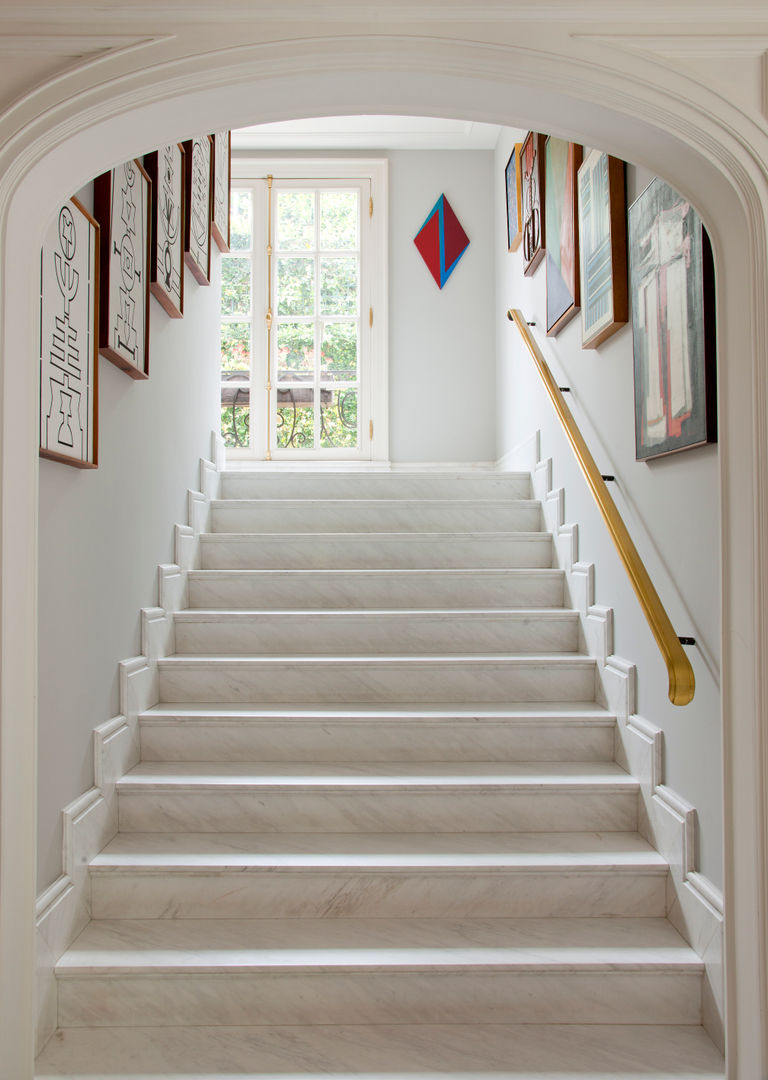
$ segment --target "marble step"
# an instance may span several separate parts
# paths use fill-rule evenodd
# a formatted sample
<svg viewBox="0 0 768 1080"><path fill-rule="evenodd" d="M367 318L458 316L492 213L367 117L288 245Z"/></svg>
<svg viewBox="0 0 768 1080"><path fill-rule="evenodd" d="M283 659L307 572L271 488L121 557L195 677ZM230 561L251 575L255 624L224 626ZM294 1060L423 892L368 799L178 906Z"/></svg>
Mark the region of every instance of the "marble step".
<svg viewBox="0 0 768 1080"><path fill-rule="evenodd" d="M95 919L214 918L529 917L540 916L663 916L666 912L667 863L637 833L429 834L120 834L91 863L91 915Z"/></svg>
<svg viewBox="0 0 768 1080"><path fill-rule="evenodd" d="M409 498L414 499L500 499L526 499L531 497L531 482L529 473L471 472L430 472L352 471L302 472L283 469L278 471L224 471L221 475L221 497L228 499L262 499L281 498L289 491L292 498L334 499L346 498L375 499Z"/></svg>
<svg viewBox="0 0 768 1080"><path fill-rule="evenodd" d="M540 656L366 656L280 657L186 656L178 654L158 660L160 701L280 703L284 702L327 703L468 702L472 704L541 701L595 702L596 670L594 659L585 655L559 654Z"/></svg>
<svg viewBox="0 0 768 1080"><path fill-rule="evenodd" d="M409 499L404 498L384 499L301 499L284 497L273 499L213 500L210 505L211 532L218 533L350 532L390 532L536 531L542 528L541 504L535 500Z"/></svg>
<svg viewBox="0 0 768 1080"><path fill-rule="evenodd" d="M228 611L220 612L181 611L174 615L176 652L187 654L272 655L298 654L353 655L407 653L411 655L515 653L578 652L580 642L579 617L577 611L532 609L500 611L378 611L352 612L340 610L316 611Z"/></svg>
<svg viewBox="0 0 768 1080"><path fill-rule="evenodd" d="M598 707L570 703L530 704L516 708L446 708L419 706L322 707L288 706L272 708L226 703L164 703L139 715L142 759L154 761L408 761L613 761L616 718Z"/></svg>
<svg viewBox="0 0 768 1080"><path fill-rule="evenodd" d="M635 831L638 819L638 782L613 763L388 763L384 765L336 763L184 763L142 762L117 781L119 830L123 832L262 832L298 833L459 832Z"/></svg>
<svg viewBox="0 0 768 1080"><path fill-rule="evenodd" d="M60 1026L92 1026L249 1024L257 1017L262 1024L531 1022L557 1018L562 1023L700 1024L703 963L665 919L377 919L92 920L57 964Z"/></svg>
<svg viewBox="0 0 768 1080"><path fill-rule="evenodd" d="M63 1076L76 1080L148 1080L179 1076L209 1080L275 1080L282 1076L312 1080L556 1080L725 1080L724 1061L700 1025L578 1025L551 1023L469 1025L460 1023L433 1025L326 1025L278 1027L86 1028L60 1030L37 1059L36 1078Z"/></svg>
<svg viewBox="0 0 768 1080"><path fill-rule="evenodd" d="M451 609L560 608L564 602L564 574L561 569L515 569L297 570L193 570L188 572L188 602L190 608L261 609L282 609L288 607L316 610L330 608L357 609Z"/></svg>
<svg viewBox="0 0 768 1080"><path fill-rule="evenodd" d="M200 537L201 569L400 569L493 568L552 568L553 551L551 534L543 532L473 532L455 533L299 533L269 533L265 534L203 533Z"/></svg>

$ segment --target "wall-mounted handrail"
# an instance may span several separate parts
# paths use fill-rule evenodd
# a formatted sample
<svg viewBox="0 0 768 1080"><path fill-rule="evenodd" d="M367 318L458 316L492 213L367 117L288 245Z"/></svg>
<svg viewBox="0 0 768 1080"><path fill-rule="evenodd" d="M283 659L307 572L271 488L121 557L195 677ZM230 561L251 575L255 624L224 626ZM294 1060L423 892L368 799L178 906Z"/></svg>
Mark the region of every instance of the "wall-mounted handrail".
<svg viewBox="0 0 768 1080"><path fill-rule="evenodd" d="M669 699L675 705L686 705L694 698L695 680L693 669L639 554L608 490L605 482L548 365L530 332L527 321L518 309L510 309L507 314L509 319L515 323L534 362L618 552L666 665L669 683Z"/></svg>

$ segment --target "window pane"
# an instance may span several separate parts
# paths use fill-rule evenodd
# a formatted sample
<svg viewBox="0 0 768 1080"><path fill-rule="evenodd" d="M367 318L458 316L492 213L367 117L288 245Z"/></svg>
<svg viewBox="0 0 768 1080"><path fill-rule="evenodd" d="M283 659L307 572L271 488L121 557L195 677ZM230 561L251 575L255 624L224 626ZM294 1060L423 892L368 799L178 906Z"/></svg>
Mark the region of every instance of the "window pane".
<svg viewBox="0 0 768 1080"><path fill-rule="evenodd" d="M355 381L357 377L357 322L344 322L342 323L326 323L324 327L321 355L321 380Z"/></svg>
<svg viewBox="0 0 768 1080"><path fill-rule="evenodd" d="M313 191L277 191L276 237L277 250L312 250L315 246L315 199Z"/></svg>
<svg viewBox="0 0 768 1080"><path fill-rule="evenodd" d="M322 258L320 262L321 292L321 315L356 315L358 311L358 258Z"/></svg>
<svg viewBox="0 0 768 1080"><path fill-rule="evenodd" d="M354 389L333 389L321 390L321 431L320 444L322 448L342 447L353 448L358 446L358 391Z"/></svg>
<svg viewBox="0 0 768 1080"><path fill-rule="evenodd" d="M248 191L240 191L232 190L230 198L230 248L234 251L245 251L251 249L252 221L252 193Z"/></svg>
<svg viewBox="0 0 768 1080"><path fill-rule="evenodd" d="M278 315L291 315L310 316L314 314L314 260L310 258L279 258L277 268Z"/></svg>
<svg viewBox="0 0 768 1080"><path fill-rule="evenodd" d="M233 322L221 324L221 362L222 372L241 371L248 371L250 367L250 324L246 322Z"/></svg>
<svg viewBox="0 0 768 1080"><path fill-rule="evenodd" d="M320 248L324 250L355 249L358 247L358 212L359 194L354 191L344 191L340 192L320 192Z"/></svg>
<svg viewBox="0 0 768 1080"><path fill-rule="evenodd" d="M312 381L314 376L315 343L314 338L314 323L297 323L279 322L277 329L277 355L276 364L278 381Z"/></svg>
<svg viewBox="0 0 768 1080"><path fill-rule="evenodd" d="M250 259L225 257L222 259L221 310L224 315L249 315L251 308L251 266Z"/></svg>
<svg viewBox="0 0 768 1080"><path fill-rule="evenodd" d="M311 386L292 389L281 389L277 391L277 410L276 439L278 448L310 449L314 448L314 392Z"/></svg>
<svg viewBox="0 0 768 1080"><path fill-rule="evenodd" d="M221 412L221 431L222 437L227 447L247 447L249 443L249 429L250 411L249 406L222 405Z"/></svg>

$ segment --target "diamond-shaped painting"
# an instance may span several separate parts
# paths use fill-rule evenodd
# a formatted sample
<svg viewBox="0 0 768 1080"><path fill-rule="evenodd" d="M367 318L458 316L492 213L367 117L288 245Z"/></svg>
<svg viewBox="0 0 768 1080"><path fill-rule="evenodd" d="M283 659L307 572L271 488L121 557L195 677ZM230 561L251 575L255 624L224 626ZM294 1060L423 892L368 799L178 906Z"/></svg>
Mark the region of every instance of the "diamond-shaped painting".
<svg viewBox="0 0 768 1080"><path fill-rule="evenodd" d="M444 286L469 244L469 239L444 194L441 194L413 241L441 290Z"/></svg>

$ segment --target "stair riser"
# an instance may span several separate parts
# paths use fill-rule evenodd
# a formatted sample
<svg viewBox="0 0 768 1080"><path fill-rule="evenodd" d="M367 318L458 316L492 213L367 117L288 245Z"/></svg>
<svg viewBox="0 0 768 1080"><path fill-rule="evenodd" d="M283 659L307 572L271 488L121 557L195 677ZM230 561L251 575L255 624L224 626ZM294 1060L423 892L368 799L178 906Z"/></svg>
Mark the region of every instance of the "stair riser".
<svg viewBox="0 0 768 1080"><path fill-rule="evenodd" d="M481 474L469 476L409 475L404 473L392 474L364 474L316 473L309 475L259 473L255 475L223 474L221 497L227 499L282 498L288 489L293 499L340 499L345 498L368 499L437 499L448 498L471 499L526 499L531 497L531 484L529 474Z"/></svg>
<svg viewBox="0 0 768 1080"><path fill-rule="evenodd" d="M369 575L361 571L355 573L311 571L295 572L269 571L250 575L209 576L204 572L191 572L188 579L189 608L322 610L327 609L449 609L560 608L564 601L564 584L562 571L533 572L530 577L498 571L487 576L455 572L442 575L437 570L423 575L416 571L402 573L392 571Z"/></svg>
<svg viewBox="0 0 768 1080"><path fill-rule="evenodd" d="M534 723L441 722L419 723L405 719L396 721L375 719L359 723L322 720L306 723L289 719L272 722L235 723L214 719L209 722L141 722L141 758L146 761L326 761L330 762L379 761L611 761L614 753L614 725Z"/></svg>
<svg viewBox="0 0 768 1080"><path fill-rule="evenodd" d="M229 662L163 661L159 662L160 701L205 702L313 703L462 702L487 703L595 700L595 666L565 660L547 665L540 663L478 663L458 661L452 663L389 663L376 665L340 660L327 663L302 659L294 661Z"/></svg>
<svg viewBox="0 0 768 1080"><path fill-rule="evenodd" d="M393 616L376 614L268 616L263 614L239 617L181 616L175 622L177 652L186 654L275 655L308 654L323 655L408 654L415 655L576 652L579 646L578 617L575 612L558 615L515 617L488 614L481 617L462 617L456 614L441 617Z"/></svg>
<svg viewBox="0 0 768 1080"><path fill-rule="evenodd" d="M119 790L119 830L126 832L274 832L278 833L463 832L636 831L638 797L634 791L579 792L522 791L489 784L489 788L467 792L455 787L433 792L413 792L387 789L314 792L305 788L291 793L262 788L228 793L185 789L173 792L148 788L134 792Z"/></svg>
<svg viewBox="0 0 768 1080"><path fill-rule="evenodd" d="M59 1025L79 1026L196 1025L423 1023L502 1023L525 1022L593 1023L700 1024L701 975L607 971L596 973L560 971L543 974L510 972L480 973L471 970L460 972L402 972L246 974L66 977L59 982Z"/></svg>
<svg viewBox="0 0 768 1080"><path fill-rule="evenodd" d="M357 532L396 532L427 531L433 532L498 531L537 531L541 529L541 510L538 504L515 506L477 503L469 506L422 503L372 505L349 499L345 502L328 503L320 501L297 505L287 502L283 505L223 505L217 502L211 509L211 531L216 533Z"/></svg>
<svg viewBox="0 0 768 1080"><path fill-rule="evenodd" d="M201 569L333 569L464 568L468 565L484 568L552 568L552 541L549 535L512 537L502 540L482 539L458 540L442 537L426 541L419 536L407 539L389 540L374 537L358 540L306 538L276 539L247 539L217 538L207 534L201 537Z"/></svg>
<svg viewBox="0 0 768 1080"><path fill-rule="evenodd" d="M543 873L475 870L466 873L407 871L376 873L266 870L172 873L91 873L91 917L112 919L205 918L302 918L515 917L664 916L666 901L666 872L636 873L625 869L583 873L570 869Z"/></svg>

